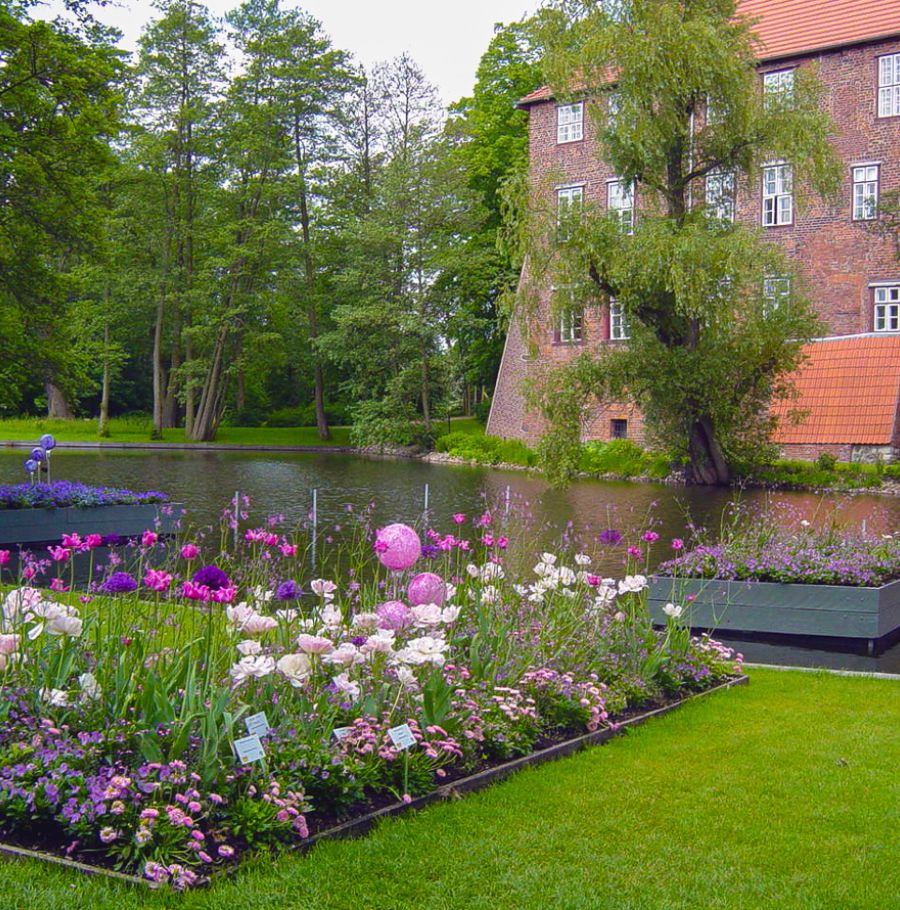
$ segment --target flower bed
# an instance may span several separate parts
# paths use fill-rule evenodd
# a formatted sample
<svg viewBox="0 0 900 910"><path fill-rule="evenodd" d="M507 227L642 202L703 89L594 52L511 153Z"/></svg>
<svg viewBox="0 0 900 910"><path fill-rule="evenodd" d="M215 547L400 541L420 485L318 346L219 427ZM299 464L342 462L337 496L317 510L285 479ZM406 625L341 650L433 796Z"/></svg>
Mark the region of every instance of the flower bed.
<svg viewBox="0 0 900 910"><path fill-rule="evenodd" d="M168 501L168 495L160 492L136 492L125 489L102 487L92 487L78 482L56 481L52 483L28 483L0 485L0 510L9 510L61 508L75 507L82 508L99 506L160 504Z"/></svg>
<svg viewBox="0 0 900 910"><path fill-rule="evenodd" d="M128 565L113 557L89 592L51 597L43 590L20 586L4 599L0 640L3 726L0 735L0 832L4 839L110 865L180 889L194 884L253 849L301 844L339 822L397 801L408 804L443 785L586 732L602 731L638 707L700 691L740 673L740 656L708 639L693 639L674 616L663 632L654 632L646 604L646 577L630 573L620 583L591 574L588 555L545 552L529 578L509 578L505 533L485 514L463 536L429 530L425 547L411 528L395 524L374 534L363 519L342 529L328 564L344 566L341 581L312 577L306 532L285 534L274 525L243 530L238 548L227 547L240 517L230 516L222 534L165 549L150 531Z"/></svg>

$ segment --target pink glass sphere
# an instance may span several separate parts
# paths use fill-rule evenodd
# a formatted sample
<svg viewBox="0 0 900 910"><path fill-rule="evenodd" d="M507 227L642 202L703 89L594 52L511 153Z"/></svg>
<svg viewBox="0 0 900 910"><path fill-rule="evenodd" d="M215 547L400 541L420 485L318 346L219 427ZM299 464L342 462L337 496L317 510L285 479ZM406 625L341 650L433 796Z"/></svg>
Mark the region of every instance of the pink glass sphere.
<svg viewBox="0 0 900 910"><path fill-rule="evenodd" d="M378 558L384 566L393 571L400 571L410 568L418 559L421 553L421 542L413 528L401 523L396 523L387 526L377 531L375 547Z"/></svg>
<svg viewBox="0 0 900 910"><path fill-rule="evenodd" d="M379 626L383 629L388 629L399 630L408 625L411 620L409 608L402 601L388 601L381 604L376 608L376 612L380 619Z"/></svg>
<svg viewBox="0 0 900 910"><path fill-rule="evenodd" d="M446 586L442 578L435 573L424 572L415 576L410 582L408 588L408 600L414 606L429 604L434 604L441 607L446 599Z"/></svg>

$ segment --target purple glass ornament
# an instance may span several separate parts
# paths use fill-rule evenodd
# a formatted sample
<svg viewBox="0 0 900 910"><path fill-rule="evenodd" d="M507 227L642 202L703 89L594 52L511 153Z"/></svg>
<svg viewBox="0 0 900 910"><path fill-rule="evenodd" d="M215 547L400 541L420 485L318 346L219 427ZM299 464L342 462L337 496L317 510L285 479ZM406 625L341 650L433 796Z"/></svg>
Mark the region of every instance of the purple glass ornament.
<svg viewBox="0 0 900 910"><path fill-rule="evenodd" d="M380 619L379 626L384 629L400 630L410 623L410 612L407 606L401 601L388 601L381 604L376 608L376 612Z"/></svg>
<svg viewBox="0 0 900 910"><path fill-rule="evenodd" d="M434 604L441 607L446 599L446 586L442 578L435 573L424 572L417 575L410 581L407 592L409 601L413 606L428 604Z"/></svg>
<svg viewBox="0 0 900 910"><path fill-rule="evenodd" d="M378 558L384 566L393 571L400 571L410 568L418 559L421 553L421 542L415 530L407 525L400 523L396 523L387 526L377 531L376 536L375 548Z"/></svg>
<svg viewBox="0 0 900 910"><path fill-rule="evenodd" d="M40 446L45 450L49 452L56 447L56 441L52 434L44 434L40 440Z"/></svg>

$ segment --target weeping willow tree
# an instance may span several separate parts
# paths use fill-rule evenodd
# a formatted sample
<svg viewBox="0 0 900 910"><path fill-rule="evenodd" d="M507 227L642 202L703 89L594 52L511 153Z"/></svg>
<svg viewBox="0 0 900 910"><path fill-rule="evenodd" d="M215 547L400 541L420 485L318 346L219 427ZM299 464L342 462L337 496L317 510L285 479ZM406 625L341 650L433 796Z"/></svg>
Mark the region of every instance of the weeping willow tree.
<svg viewBox="0 0 900 910"><path fill-rule="evenodd" d="M583 415L599 402L629 400L638 404L652 433L668 449L685 453L693 483L727 484L735 464L763 451L773 428L769 404L789 392L789 376L801 362L803 346L820 328L785 255L760 226L758 194L763 175L778 183L772 218L778 223L837 191L841 171L828 139L832 124L822 105L822 88L812 67L797 70L764 92L758 72L753 23L738 17L735 0L626 0L605 6L593 0L555 0L536 17L536 36L544 51L544 70L559 104L588 99L583 111L592 119L600 155L636 201L632 217L587 204L569 214L563 231L544 210L553 186L534 194L523 236L530 267L520 303L523 313L533 312L535 289L550 285L567 291L553 296L557 312L614 304L631 334L626 345L599 345L565 366L547 370L531 390L531 401L541 409L550 427L542 445L546 465L561 480L577 462ZM736 200L749 200L745 220L735 214Z"/></svg>

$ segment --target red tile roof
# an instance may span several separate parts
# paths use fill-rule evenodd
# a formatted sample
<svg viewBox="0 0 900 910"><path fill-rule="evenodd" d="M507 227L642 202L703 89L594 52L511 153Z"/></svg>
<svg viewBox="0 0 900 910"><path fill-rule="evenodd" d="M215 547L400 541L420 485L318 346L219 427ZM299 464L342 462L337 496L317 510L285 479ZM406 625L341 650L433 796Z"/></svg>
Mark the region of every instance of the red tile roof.
<svg viewBox="0 0 900 910"><path fill-rule="evenodd" d="M758 56L761 61L780 58L832 47L852 44L900 34L900 0L739 0L739 13L756 21L754 30L759 40ZM544 86L522 98L518 103L522 107L554 97L549 86Z"/></svg>
<svg viewBox="0 0 900 910"><path fill-rule="evenodd" d="M774 437L777 444L818 444L835 443L873 445L889 445L893 440L900 404L900 335L866 335L816 341L806 347L807 360L793 378L798 397L775 406L772 411L782 419ZM793 410L809 412L800 424L791 423L786 416Z"/></svg>

